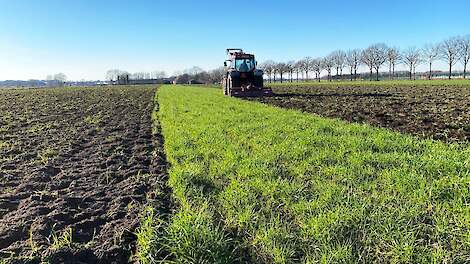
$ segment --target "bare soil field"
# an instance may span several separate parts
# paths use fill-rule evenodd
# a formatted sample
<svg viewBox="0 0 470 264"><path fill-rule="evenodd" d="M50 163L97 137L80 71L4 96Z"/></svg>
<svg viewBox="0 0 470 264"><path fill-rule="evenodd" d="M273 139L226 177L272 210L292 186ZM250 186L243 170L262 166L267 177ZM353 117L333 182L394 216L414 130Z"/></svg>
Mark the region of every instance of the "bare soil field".
<svg viewBox="0 0 470 264"><path fill-rule="evenodd" d="M151 115L154 104L155 87L145 86L136 87L36 89L32 90L0 90L0 258L11 258L18 262L38 263L43 260L52 263L66 263L72 259L76 263L120 263L128 261L134 248L135 234L143 207L150 202L156 203L155 207L165 211L166 201L159 199L165 177L163 151L159 134L152 135L152 124Z"/></svg>
<svg viewBox="0 0 470 264"><path fill-rule="evenodd" d="M314 85L316 84L274 86L273 90L276 96L250 99L281 107L296 109L321 115L327 117L338 118L354 122L363 122L426 138L432 138L450 142L470 140L470 87L465 87L448 85L438 86L428 86L422 85L412 86L390 85L381 87L379 82L376 86L369 85L362 87L357 85L351 86L342 84L337 86L333 83L329 85Z"/></svg>

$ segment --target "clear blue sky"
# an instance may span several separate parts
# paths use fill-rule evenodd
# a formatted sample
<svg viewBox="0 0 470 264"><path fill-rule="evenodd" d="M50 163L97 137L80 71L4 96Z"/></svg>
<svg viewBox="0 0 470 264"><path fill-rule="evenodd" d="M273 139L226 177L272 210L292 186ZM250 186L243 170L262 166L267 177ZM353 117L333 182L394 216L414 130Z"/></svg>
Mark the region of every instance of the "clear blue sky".
<svg viewBox="0 0 470 264"><path fill-rule="evenodd" d="M106 0L0 0L0 80L37 78L44 79L47 74L63 72L72 80L89 79L103 79L107 69L116 68L133 72L142 71L165 70L168 74L196 65L208 70L220 66L225 58L224 50L228 47L240 47L255 53L260 61L271 59L279 61L301 58L305 56L323 56L336 49L362 48L376 42L382 42L397 47L420 46L429 42L437 42L454 35L470 34L470 1L399 0L395 1L361 0L355 1L271 0L246 1L140 0L112 1Z"/></svg>

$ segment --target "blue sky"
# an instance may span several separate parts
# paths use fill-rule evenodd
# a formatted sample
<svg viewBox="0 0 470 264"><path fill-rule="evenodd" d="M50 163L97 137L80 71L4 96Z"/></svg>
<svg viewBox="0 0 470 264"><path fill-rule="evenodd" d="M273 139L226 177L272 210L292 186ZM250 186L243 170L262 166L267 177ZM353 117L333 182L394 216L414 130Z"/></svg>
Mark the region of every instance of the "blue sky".
<svg viewBox="0 0 470 264"><path fill-rule="evenodd" d="M470 34L470 1L401 1L382 1L360 0L356 1L260 0L242 1L138 0L110 1L106 0L0 0L0 79L44 79L47 74L63 72L72 80L104 78L106 70L116 68L132 72L162 70L169 74L196 65L206 69L221 66L225 58L224 50L228 47L240 47L257 55L259 61L270 59L282 61L310 56L323 56L336 49L364 48L370 44L381 42L402 48L413 46L419 47L430 42L437 42L454 35Z"/></svg>

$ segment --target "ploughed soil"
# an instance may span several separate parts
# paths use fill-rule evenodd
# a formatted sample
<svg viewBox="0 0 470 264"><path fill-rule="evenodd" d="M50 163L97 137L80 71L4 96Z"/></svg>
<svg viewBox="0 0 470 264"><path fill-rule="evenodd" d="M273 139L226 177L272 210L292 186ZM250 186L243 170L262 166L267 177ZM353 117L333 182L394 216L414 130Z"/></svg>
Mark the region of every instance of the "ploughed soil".
<svg viewBox="0 0 470 264"><path fill-rule="evenodd" d="M394 86L380 87L378 82L377 87L340 86L328 85L291 86L273 87L275 96L250 99L281 107L301 110L327 117L338 118L353 122L362 122L391 129L425 138L430 138L452 142L470 140L470 87L444 86L422 86L409 87Z"/></svg>
<svg viewBox="0 0 470 264"><path fill-rule="evenodd" d="M0 260L7 258L16 263L37 263L44 261L51 263L127 263L135 249L135 232L145 205L150 202L157 203L156 208L167 208L167 201L161 197L165 179L165 163L160 134L152 134L151 112L154 106L155 87L145 86L116 87L0 90Z"/></svg>

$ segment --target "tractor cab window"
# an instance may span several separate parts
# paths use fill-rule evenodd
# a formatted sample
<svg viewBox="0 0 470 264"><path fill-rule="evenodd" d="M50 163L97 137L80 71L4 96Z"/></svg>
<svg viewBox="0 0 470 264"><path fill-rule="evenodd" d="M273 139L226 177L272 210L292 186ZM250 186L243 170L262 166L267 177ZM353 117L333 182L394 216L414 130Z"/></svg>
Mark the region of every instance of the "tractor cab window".
<svg viewBox="0 0 470 264"><path fill-rule="evenodd" d="M237 71L243 72L247 72L252 71L255 67L255 61L252 59L236 59L235 62L235 67Z"/></svg>

